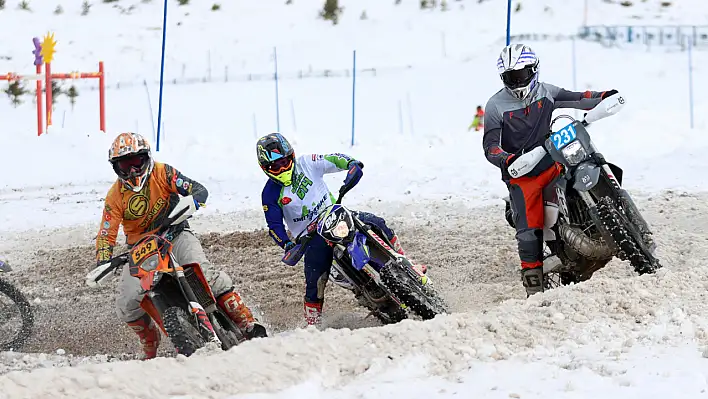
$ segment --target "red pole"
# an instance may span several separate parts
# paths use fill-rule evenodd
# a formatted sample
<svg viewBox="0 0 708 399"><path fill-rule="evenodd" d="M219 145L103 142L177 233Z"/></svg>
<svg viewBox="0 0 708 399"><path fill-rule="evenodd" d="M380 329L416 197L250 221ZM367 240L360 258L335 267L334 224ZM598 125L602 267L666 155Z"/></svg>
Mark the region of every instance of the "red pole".
<svg viewBox="0 0 708 399"><path fill-rule="evenodd" d="M52 122L52 99L51 68L50 63L45 63L46 83L46 90L45 88L46 96L46 119L47 131L49 126L51 126Z"/></svg>
<svg viewBox="0 0 708 399"><path fill-rule="evenodd" d="M43 128L42 105L42 80L37 78L36 85L36 99L38 131L38 137L43 133ZM36 72L38 75L41 74L42 70L41 64L36 66Z"/></svg>
<svg viewBox="0 0 708 399"><path fill-rule="evenodd" d="M99 89L100 125L100 130L106 133L105 120L105 77L104 66L103 61L99 61Z"/></svg>

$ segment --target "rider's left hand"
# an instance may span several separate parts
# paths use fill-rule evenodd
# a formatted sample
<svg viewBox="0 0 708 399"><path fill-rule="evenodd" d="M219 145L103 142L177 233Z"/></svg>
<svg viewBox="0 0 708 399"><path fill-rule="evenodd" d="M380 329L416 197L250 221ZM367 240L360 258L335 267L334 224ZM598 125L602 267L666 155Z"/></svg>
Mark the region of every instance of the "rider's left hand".
<svg viewBox="0 0 708 399"><path fill-rule="evenodd" d="M359 181L363 175L362 167L363 169L363 162L355 161L350 162L348 171L346 177L344 181L344 186L348 187L352 187L356 185Z"/></svg>

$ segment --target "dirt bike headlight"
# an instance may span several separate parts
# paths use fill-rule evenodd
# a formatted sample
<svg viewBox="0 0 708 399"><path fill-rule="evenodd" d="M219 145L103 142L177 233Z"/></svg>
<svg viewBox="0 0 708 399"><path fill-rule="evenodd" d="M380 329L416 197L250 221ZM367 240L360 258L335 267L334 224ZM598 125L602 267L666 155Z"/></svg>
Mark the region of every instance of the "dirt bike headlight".
<svg viewBox="0 0 708 399"><path fill-rule="evenodd" d="M587 157L587 153L579 141L574 141L561 150L562 154L569 164L574 166L580 163Z"/></svg>
<svg viewBox="0 0 708 399"><path fill-rule="evenodd" d="M349 226L346 222L345 220L340 220L334 229L332 230L332 234L337 237L342 238L346 238L349 234L349 230L350 232Z"/></svg>
<svg viewBox="0 0 708 399"><path fill-rule="evenodd" d="M140 264L140 268L147 272L149 272L156 269L159 263L159 255L160 254L156 253L155 254L151 256L145 260Z"/></svg>

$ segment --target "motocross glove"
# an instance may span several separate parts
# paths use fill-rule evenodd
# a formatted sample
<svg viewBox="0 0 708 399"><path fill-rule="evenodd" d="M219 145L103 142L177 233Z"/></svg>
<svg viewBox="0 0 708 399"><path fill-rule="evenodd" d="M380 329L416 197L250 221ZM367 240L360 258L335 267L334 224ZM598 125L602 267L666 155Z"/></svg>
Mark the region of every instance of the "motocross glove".
<svg viewBox="0 0 708 399"><path fill-rule="evenodd" d="M285 251L286 252L290 250L291 249L297 245L295 243L291 241L287 241L284 245L283 248Z"/></svg>
<svg viewBox="0 0 708 399"><path fill-rule="evenodd" d="M348 165L349 168L346 177L344 181L344 186L348 188L354 187L359 181L363 175L363 170L362 172L363 164L359 161L351 161Z"/></svg>
<svg viewBox="0 0 708 399"><path fill-rule="evenodd" d="M602 100L606 99L606 98L618 93L618 91L614 89L608 91L606 91L601 94L601 98Z"/></svg>
<svg viewBox="0 0 708 399"><path fill-rule="evenodd" d="M510 166L516 161L517 157L513 153L511 154L507 154L503 159L501 167L503 180L511 180L511 176L508 171Z"/></svg>

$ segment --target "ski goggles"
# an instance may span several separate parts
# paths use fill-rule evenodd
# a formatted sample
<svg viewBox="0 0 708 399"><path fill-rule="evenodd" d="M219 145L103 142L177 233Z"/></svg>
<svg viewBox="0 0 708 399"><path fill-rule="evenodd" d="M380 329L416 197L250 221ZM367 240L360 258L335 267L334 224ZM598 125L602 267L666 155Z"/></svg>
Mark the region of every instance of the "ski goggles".
<svg viewBox="0 0 708 399"><path fill-rule="evenodd" d="M119 176L126 178L132 176L137 176L143 174L147 168L149 163L149 156L146 154L138 154L120 158L113 163L114 169Z"/></svg>
<svg viewBox="0 0 708 399"><path fill-rule="evenodd" d="M279 158L266 166L266 170L273 175L278 175L291 169L293 164L293 158L289 156L287 157Z"/></svg>
<svg viewBox="0 0 708 399"><path fill-rule="evenodd" d="M528 65L523 68L516 70L510 70L504 71L501 75L502 80L505 85L511 89L520 88L526 86L530 83L534 76L536 72L536 67L532 65Z"/></svg>

